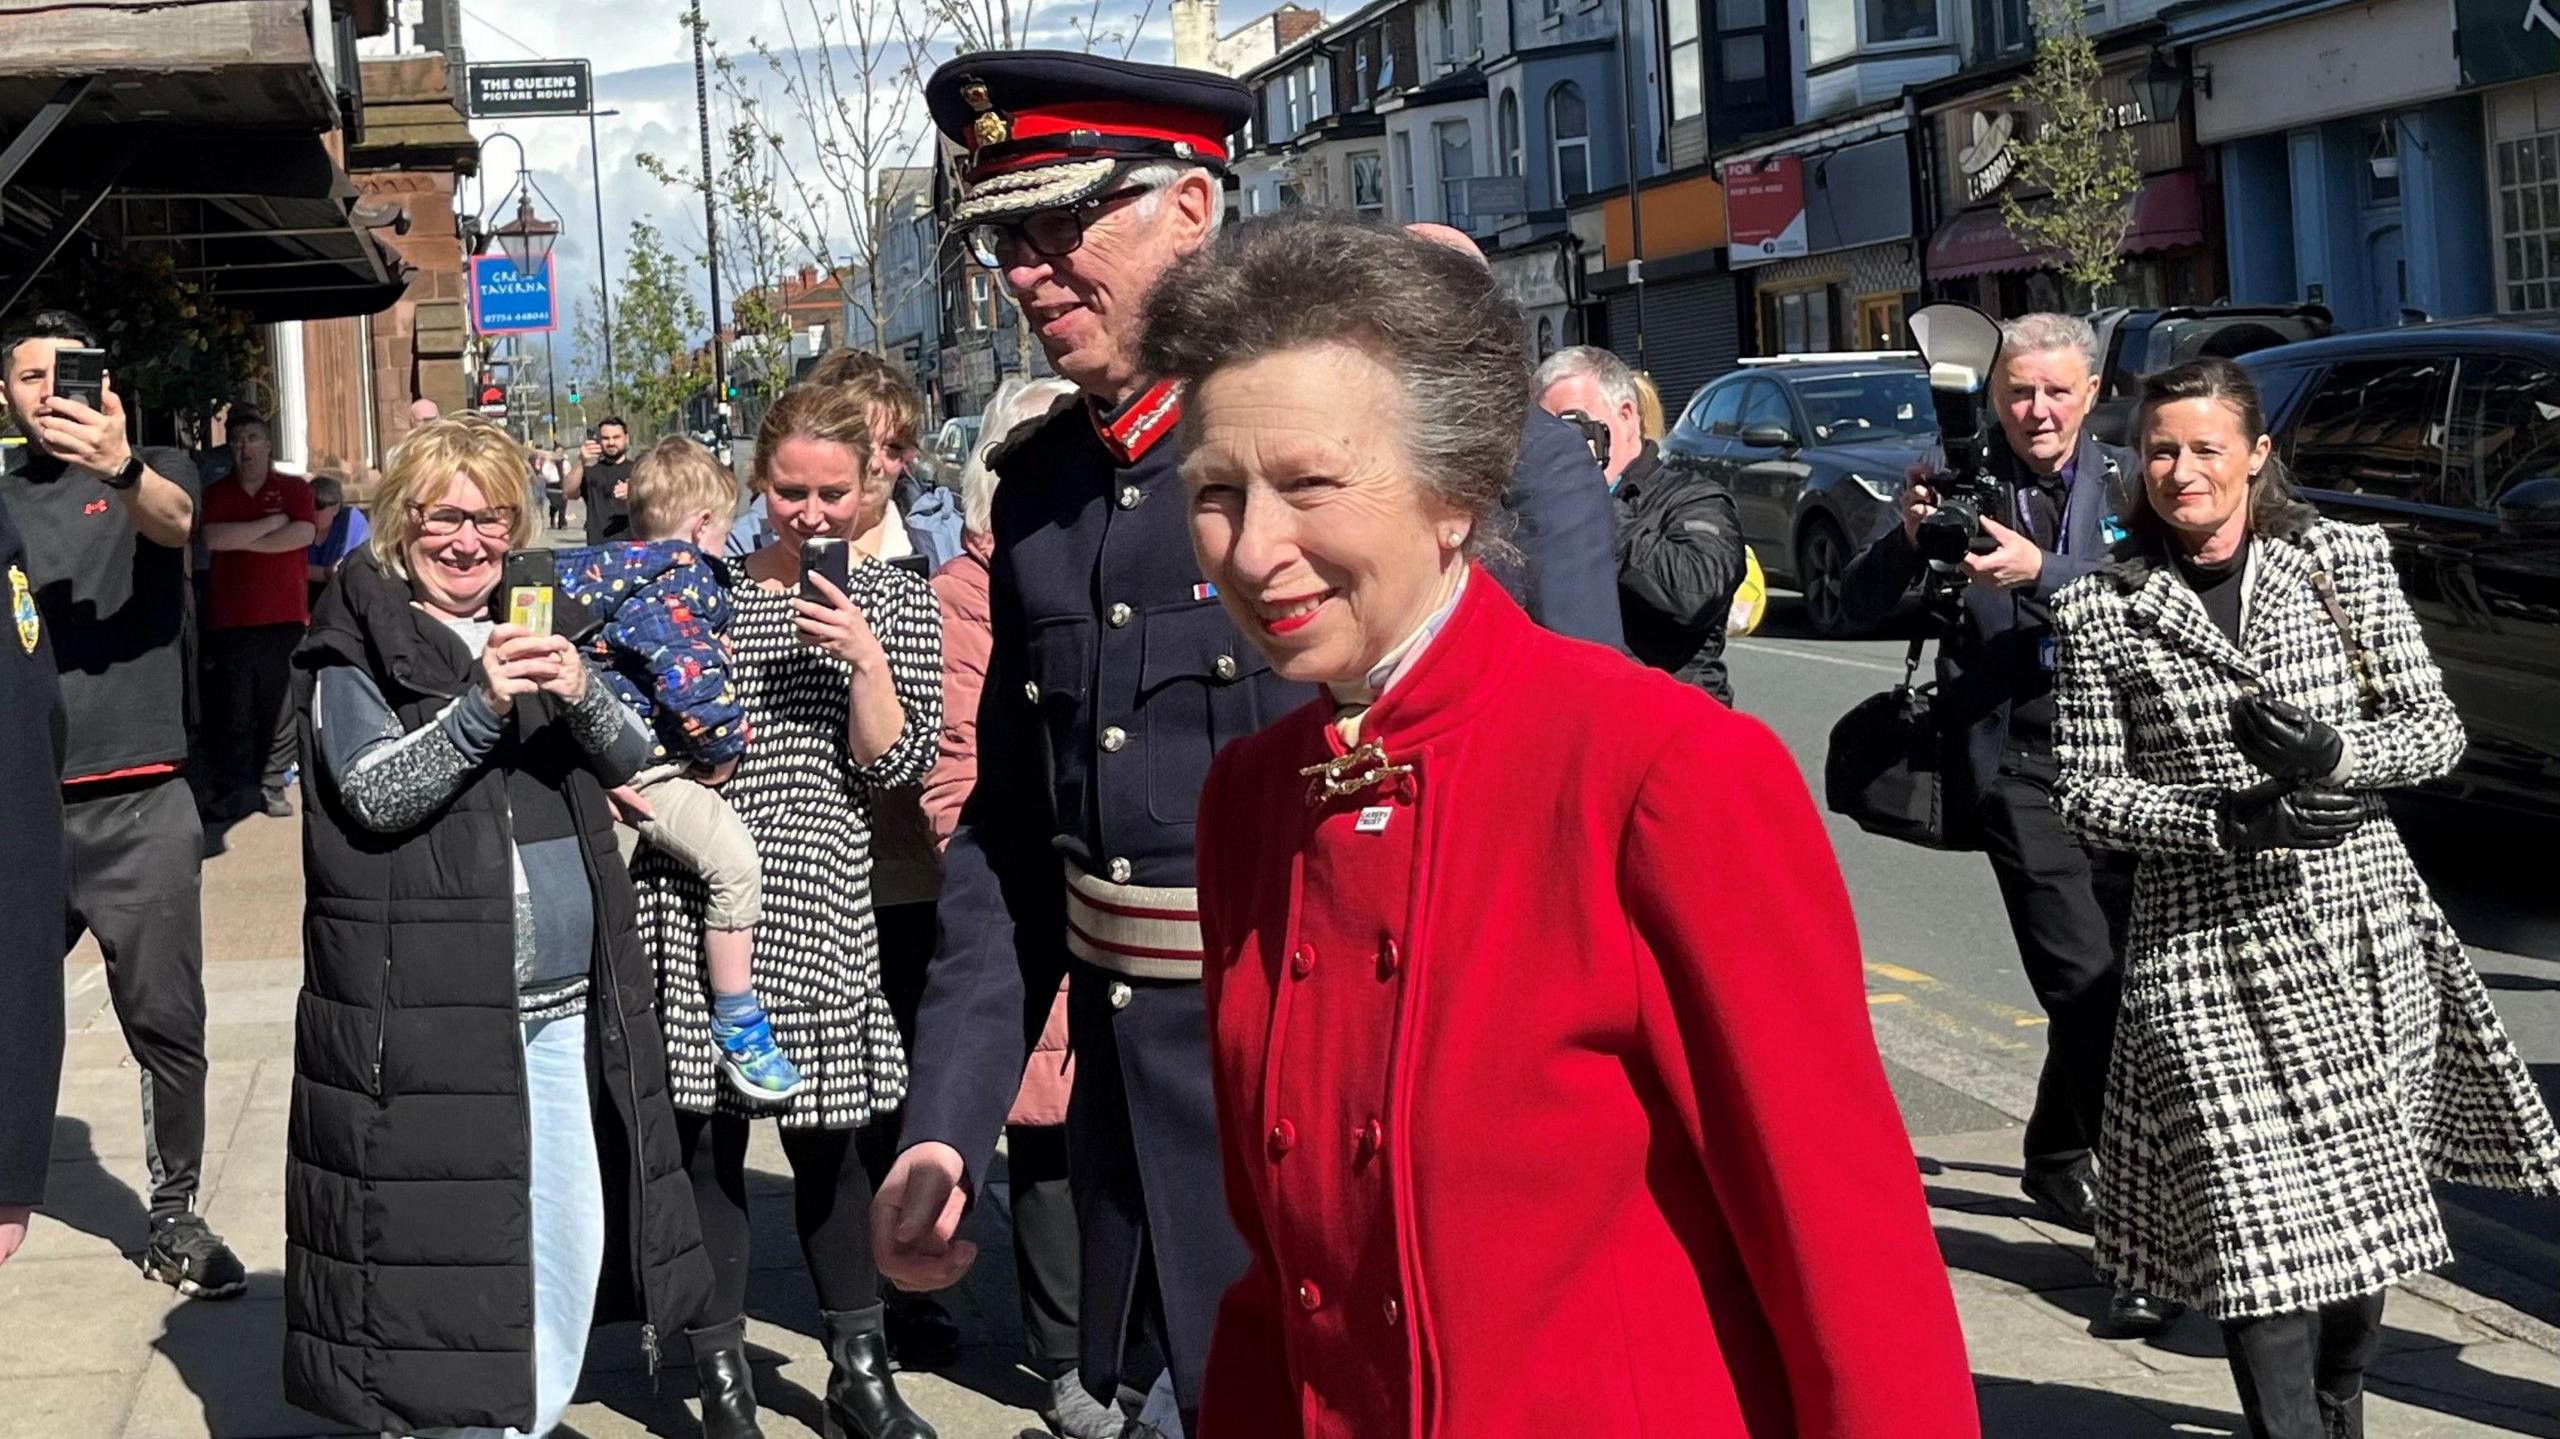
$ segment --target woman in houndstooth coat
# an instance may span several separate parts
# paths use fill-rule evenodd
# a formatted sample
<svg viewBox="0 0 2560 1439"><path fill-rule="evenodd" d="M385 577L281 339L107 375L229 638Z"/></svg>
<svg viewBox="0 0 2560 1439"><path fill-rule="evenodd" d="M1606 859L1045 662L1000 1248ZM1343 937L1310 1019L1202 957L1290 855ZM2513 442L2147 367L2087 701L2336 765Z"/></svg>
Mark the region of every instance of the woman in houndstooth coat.
<svg viewBox="0 0 2560 1439"><path fill-rule="evenodd" d="M2377 530L2326 521L2290 496L2247 374L2227 361L2196 361L2152 378L2136 420L2145 495L2114 563L2056 598L2059 809L2093 843L2134 852L2141 861L2099 1158L2098 1268L2112 1283L2190 1303L2222 1319L2251 1432L2279 1439L2352 1423L2388 1285L2452 1260L2429 1179L2560 1193L2560 1138L2458 938L2417 874L2385 809L2384 793L2446 774L2466 740Z"/></svg>

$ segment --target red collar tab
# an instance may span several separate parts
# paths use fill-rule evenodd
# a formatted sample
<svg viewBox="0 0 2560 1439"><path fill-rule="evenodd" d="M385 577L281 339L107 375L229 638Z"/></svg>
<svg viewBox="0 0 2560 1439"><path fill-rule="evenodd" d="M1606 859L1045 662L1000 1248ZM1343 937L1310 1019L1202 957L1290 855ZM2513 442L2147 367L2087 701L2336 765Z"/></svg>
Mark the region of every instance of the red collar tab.
<svg viewBox="0 0 2560 1439"><path fill-rule="evenodd" d="M1133 463L1176 428L1180 415L1183 382L1178 380L1160 380L1119 411L1118 417L1107 419L1099 406L1088 409L1095 428L1104 445L1122 465Z"/></svg>

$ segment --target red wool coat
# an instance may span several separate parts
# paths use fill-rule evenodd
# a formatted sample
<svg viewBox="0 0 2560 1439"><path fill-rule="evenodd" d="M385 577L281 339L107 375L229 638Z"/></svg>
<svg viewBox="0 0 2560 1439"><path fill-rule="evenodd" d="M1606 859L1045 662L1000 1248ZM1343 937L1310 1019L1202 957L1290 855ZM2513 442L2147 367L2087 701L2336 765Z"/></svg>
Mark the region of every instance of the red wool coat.
<svg viewBox="0 0 2560 1439"><path fill-rule="evenodd" d="M1363 723L1410 776L1316 806L1299 771L1341 753L1328 704L1311 705L1219 755L1204 794L1197 847L1225 1187L1252 1261L1221 1307L1206 1378L1201 1439L1542 1439L1565 1432L1633 1439L1798 1436L1948 1439L1979 1434L1963 1340L1910 1148L1871 1037L1852 913L1827 838L1791 759L1767 728L1660 674L1535 628L1497 586L1476 580L1445 628Z"/></svg>

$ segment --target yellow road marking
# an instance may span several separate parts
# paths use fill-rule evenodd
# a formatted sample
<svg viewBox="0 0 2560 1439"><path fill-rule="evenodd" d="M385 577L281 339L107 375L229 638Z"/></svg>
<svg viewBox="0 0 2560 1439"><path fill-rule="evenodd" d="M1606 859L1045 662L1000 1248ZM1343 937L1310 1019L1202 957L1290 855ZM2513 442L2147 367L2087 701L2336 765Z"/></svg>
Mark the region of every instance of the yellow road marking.
<svg viewBox="0 0 2560 1439"><path fill-rule="evenodd" d="M1870 962L1865 967L1871 974L1900 983L1918 985L1934 985L1938 983L1934 978L1923 973L1896 965L1879 962Z"/></svg>
<svg viewBox="0 0 2560 1439"><path fill-rule="evenodd" d="M1871 1005L1895 1004L1908 1002L1908 996L1898 993L1869 993L1866 1001Z"/></svg>

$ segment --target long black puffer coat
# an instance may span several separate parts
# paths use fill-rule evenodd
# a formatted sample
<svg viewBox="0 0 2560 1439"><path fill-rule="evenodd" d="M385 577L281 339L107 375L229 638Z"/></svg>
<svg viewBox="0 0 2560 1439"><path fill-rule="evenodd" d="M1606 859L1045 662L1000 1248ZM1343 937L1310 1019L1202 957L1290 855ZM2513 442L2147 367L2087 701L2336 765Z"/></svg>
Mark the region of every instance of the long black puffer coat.
<svg viewBox="0 0 2560 1439"><path fill-rule="evenodd" d="M529 1129L514 965L512 873L505 771L512 767L564 790L579 828L599 934L585 1019L608 1239L595 1322L639 1318L654 1363L656 1335L697 1322L711 1277L680 1155L647 961L635 943L633 892L615 847L606 797L581 748L543 695L520 701L495 759L432 819L407 834L374 834L354 822L326 782L305 785L305 982L298 1000L288 1171L285 1386L291 1402L368 1430L530 1425L534 1402ZM296 663L309 672L349 664L370 674L407 729L425 724L472 681L476 663L451 631L410 604L407 586L357 555L324 597ZM302 726L302 773L320 774L306 697Z"/></svg>

